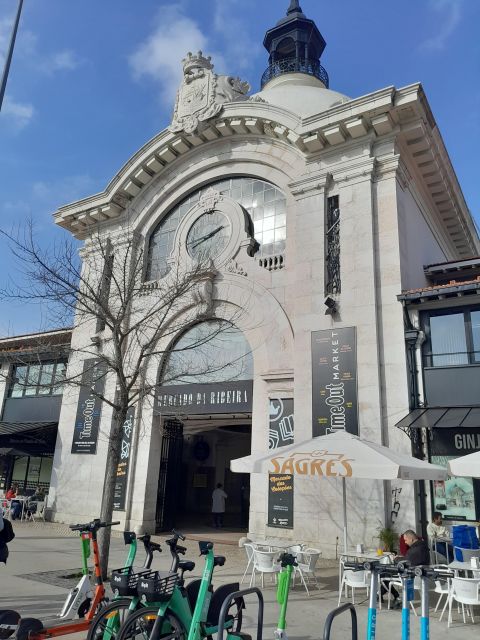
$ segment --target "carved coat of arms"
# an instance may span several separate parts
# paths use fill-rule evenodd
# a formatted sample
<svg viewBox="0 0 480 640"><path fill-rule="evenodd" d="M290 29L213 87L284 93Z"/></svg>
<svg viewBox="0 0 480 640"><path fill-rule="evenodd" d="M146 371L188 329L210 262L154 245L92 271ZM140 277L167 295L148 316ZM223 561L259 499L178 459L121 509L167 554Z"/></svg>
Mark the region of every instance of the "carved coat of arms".
<svg viewBox="0 0 480 640"><path fill-rule="evenodd" d="M199 124L217 115L222 109L223 103L239 100L246 100L250 86L239 79L226 76L220 76L214 73L210 57L205 57L200 50L197 55L189 52L183 62L184 77L177 94L173 118L169 130L176 133L182 131L188 134L192 134L199 128Z"/></svg>

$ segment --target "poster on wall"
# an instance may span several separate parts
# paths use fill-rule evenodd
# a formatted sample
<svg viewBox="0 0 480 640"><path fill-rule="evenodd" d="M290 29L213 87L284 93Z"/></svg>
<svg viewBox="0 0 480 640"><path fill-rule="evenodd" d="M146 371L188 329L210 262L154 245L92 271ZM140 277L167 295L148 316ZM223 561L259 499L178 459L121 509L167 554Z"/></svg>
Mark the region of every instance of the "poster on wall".
<svg viewBox="0 0 480 640"><path fill-rule="evenodd" d="M446 481L433 481L432 486L432 494L433 510L441 512L445 520L452 520L477 521L478 515L476 508L476 489L478 490L478 482L468 477L461 477L449 476ZM480 430L474 429L457 429L441 428L433 430L433 436L430 442L430 461L446 468L449 461L480 449Z"/></svg>
<svg viewBox="0 0 480 640"><path fill-rule="evenodd" d="M269 449L271 450L294 443L294 402L293 398L273 398L269 400Z"/></svg>
<svg viewBox="0 0 480 640"><path fill-rule="evenodd" d="M356 336L354 327L346 327L312 332L312 433L313 437L343 431L356 435L359 435L358 424L356 355Z"/></svg>
<svg viewBox="0 0 480 640"><path fill-rule="evenodd" d="M293 475L287 474L269 474L268 507L268 527L287 529L293 529L294 525L294 494Z"/></svg>
<svg viewBox="0 0 480 640"><path fill-rule="evenodd" d="M125 510L128 475L133 430L134 426L135 408L130 406L127 413L126 419L123 425L122 432L122 437L120 453L120 461L117 468L116 481L114 491L114 510Z"/></svg>
<svg viewBox="0 0 480 640"><path fill-rule="evenodd" d="M102 394L105 386L106 367L104 363L94 359L89 359L84 361L83 370L72 443L71 453L84 454L96 454L98 436L102 404L102 402L96 394Z"/></svg>

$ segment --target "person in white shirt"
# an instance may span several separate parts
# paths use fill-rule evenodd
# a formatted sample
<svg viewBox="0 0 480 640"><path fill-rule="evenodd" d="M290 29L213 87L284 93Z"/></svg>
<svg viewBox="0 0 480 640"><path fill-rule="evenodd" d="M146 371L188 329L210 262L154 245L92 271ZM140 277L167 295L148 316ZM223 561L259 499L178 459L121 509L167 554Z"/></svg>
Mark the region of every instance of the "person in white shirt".
<svg viewBox="0 0 480 640"><path fill-rule="evenodd" d="M432 522L427 527L427 534L430 540L441 538L451 539L450 532L448 528L442 524L442 514L437 511L433 513ZM446 557L453 557L453 547L448 543L444 541L440 542L436 542L436 548L439 553Z"/></svg>
<svg viewBox="0 0 480 640"><path fill-rule="evenodd" d="M223 489L221 483L218 483L216 487L212 493L212 506L213 524L215 528L219 528L223 527L223 517L225 510L225 502L228 496Z"/></svg>

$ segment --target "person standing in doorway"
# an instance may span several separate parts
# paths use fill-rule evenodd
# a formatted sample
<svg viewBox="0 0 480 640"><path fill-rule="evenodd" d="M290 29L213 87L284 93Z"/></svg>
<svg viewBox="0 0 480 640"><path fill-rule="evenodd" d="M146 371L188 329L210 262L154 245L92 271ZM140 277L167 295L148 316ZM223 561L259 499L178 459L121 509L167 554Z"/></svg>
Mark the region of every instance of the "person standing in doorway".
<svg viewBox="0 0 480 640"><path fill-rule="evenodd" d="M225 510L225 502L228 496L224 490L221 483L218 483L212 494L212 504L213 524L215 528L219 528L223 527L223 518Z"/></svg>

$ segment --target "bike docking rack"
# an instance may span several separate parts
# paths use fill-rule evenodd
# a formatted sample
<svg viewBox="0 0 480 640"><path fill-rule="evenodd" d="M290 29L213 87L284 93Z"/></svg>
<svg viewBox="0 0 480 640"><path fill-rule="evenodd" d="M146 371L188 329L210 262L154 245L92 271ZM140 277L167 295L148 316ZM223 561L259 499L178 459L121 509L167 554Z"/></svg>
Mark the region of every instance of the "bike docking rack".
<svg viewBox="0 0 480 640"><path fill-rule="evenodd" d="M330 640L331 630L334 619L341 615L347 611L349 611L351 616L351 621L352 631L351 636L352 640L358 640L358 629L357 616L355 606L351 603L345 603L330 612L326 618L324 627L323 640Z"/></svg>
<svg viewBox="0 0 480 640"><path fill-rule="evenodd" d="M257 634L255 640L262 640L263 636L264 603L263 595L259 588L252 587L246 589L240 590L230 594L226 597L222 604L218 621L218 629L217 640L224 640L225 624L228 610L230 606L236 599L243 598L248 595L253 594L257 596L258 601ZM236 634L232 632L228 631L229 636L235 635L246 640L249 636L241 632Z"/></svg>

